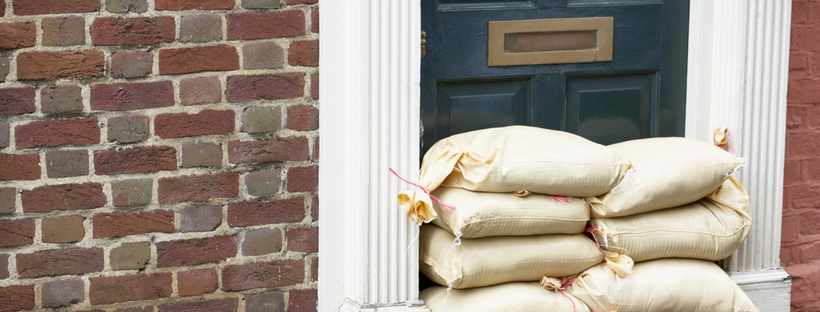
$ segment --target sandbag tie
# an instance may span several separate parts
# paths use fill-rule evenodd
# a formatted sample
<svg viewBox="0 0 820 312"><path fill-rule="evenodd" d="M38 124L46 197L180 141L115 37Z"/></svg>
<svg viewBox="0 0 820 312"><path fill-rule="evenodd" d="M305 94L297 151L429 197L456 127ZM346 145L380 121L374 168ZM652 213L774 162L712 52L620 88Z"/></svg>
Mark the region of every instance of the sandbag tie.
<svg viewBox="0 0 820 312"><path fill-rule="evenodd" d="M607 238L604 232L603 228L596 226L591 226L593 227L589 227L585 228L584 233L589 233L595 241L598 248L599 250L601 247L601 245L598 240L596 235L594 234L597 233L602 234L602 238L604 241L604 247L609 247L608 244Z"/></svg>
<svg viewBox="0 0 820 312"><path fill-rule="evenodd" d="M549 195L557 201L560 202L571 202L571 197L563 196L553 195Z"/></svg>
<svg viewBox="0 0 820 312"><path fill-rule="evenodd" d="M729 148L737 158L739 153L731 146L731 134L727 127L719 127L715 129L713 137L714 145L722 148L725 146Z"/></svg>
<svg viewBox="0 0 820 312"><path fill-rule="evenodd" d="M574 282L574 278L568 278L565 282L557 278L551 278L546 276L542 276L540 280L540 284L545 290L549 291L553 291L557 290L572 303L574 312L577 312L575 302L563 291Z"/></svg>
<svg viewBox="0 0 820 312"><path fill-rule="evenodd" d="M388 167L389 170L397 177L404 182L417 187L423 191L434 201L444 207L451 213L457 208L454 206L447 205L443 203L437 198L430 193L426 188L416 183L411 182L403 178L395 172L392 168Z"/></svg>
<svg viewBox="0 0 820 312"><path fill-rule="evenodd" d="M462 244L461 239L460 239L463 234L462 233L460 230L461 229L457 229L454 234L455 234L455 238L451 246L452 249L455 249Z"/></svg>

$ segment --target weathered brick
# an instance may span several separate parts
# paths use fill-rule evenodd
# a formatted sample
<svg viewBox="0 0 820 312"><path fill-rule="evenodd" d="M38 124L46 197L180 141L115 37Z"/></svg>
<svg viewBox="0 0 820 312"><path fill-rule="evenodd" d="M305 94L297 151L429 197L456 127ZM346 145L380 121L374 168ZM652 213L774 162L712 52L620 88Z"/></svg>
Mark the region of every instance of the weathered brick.
<svg viewBox="0 0 820 312"><path fill-rule="evenodd" d="M59 308L74 304L83 303L85 294L84 287L84 281L80 279L71 279L67 280L58 280L44 283L42 286L42 308Z"/></svg>
<svg viewBox="0 0 820 312"><path fill-rule="evenodd" d="M119 309L114 310L113 312L155 312L154 307L149 305L149 306L140 307L136 307Z"/></svg>
<svg viewBox="0 0 820 312"><path fill-rule="evenodd" d="M319 110L311 105L295 105L287 108L287 125L288 129L305 131L318 129L319 125Z"/></svg>
<svg viewBox="0 0 820 312"><path fill-rule="evenodd" d="M256 133L273 132L278 131L281 127L281 109L278 107L250 106L245 109L240 117L242 124L241 131L249 133Z"/></svg>
<svg viewBox="0 0 820 312"><path fill-rule="evenodd" d="M176 169L176 150L168 146L147 146L128 149L115 150L117 149L94 152L94 158L95 170L98 175L110 175L134 173L148 173Z"/></svg>
<svg viewBox="0 0 820 312"><path fill-rule="evenodd" d="M140 205L145 205L151 203L153 185L153 181L150 179L133 179L135 180L113 181L111 183L113 201L113 205L117 207Z"/></svg>
<svg viewBox="0 0 820 312"><path fill-rule="evenodd" d="M167 75L193 73L207 71L227 71L239 69L239 58L235 47L223 45L172 49L164 49L159 51L159 70L160 74Z"/></svg>
<svg viewBox="0 0 820 312"><path fill-rule="evenodd" d="M287 234L287 250L295 252L314 253L318 252L318 228L289 228Z"/></svg>
<svg viewBox="0 0 820 312"><path fill-rule="evenodd" d="M125 143L130 143L139 142L147 140L150 134L149 123L149 117L145 116L125 116L121 117L112 117L108 119L108 142Z"/></svg>
<svg viewBox="0 0 820 312"><path fill-rule="evenodd" d="M222 18L217 15L186 15L181 17L180 22L180 42L193 42L200 43L205 42L220 41L222 38Z"/></svg>
<svg viewBox="0 0 820 312"><path fill-rule="evenodd" d="M15 219L17 220L0 219L0 247L10 247L23 246L33 244L33 238L35 234L35 223L33 219Z"/></svg>
<svg viewBox="0 0 820 312"><path fill-rule="evenodd" d="M85 19L82 17L73 16L71 17L63 17L43 18L41 22L43 31L42 44L46 46L64 46L81 45L85 44Z"/></svg>
<svg viewBox="0 0 820 312"><path fill-rule="evenodd" d="M285 2L289 5L304 4L313 4L318 3L318 0L287 0L287 2Z"/></svg>
<svg viewBox="0 0 820 312"><path fill-rule="evenodd" d="M310 166L308 167L291 167L288 171L288 178L287 182L288 186L287 188L288 192L316 192L318 188L318 166Z"/></svg>
<svg viewBox="0 0 820 312"><path fill-rule="evenodd" d="M0 116L20 115L23 114L32 113L36 110L34 102L35 96L35 91L33 87L23 87L19 88L10 88L0 89Z"/></svg>
<svg viewBox="0 0 820 312"><path fill-rule="evenodd" d="M262 170L248 173L245 178L245 184L250 195L259 196L275 194L279 191L281 183L280 176L281 172L278 168L271 170Z"/></svg>
<svg viewBox="0 0 820 312"><path fill-rule="evenodd" d="M214 230L221 225L222 219L222 206L192 206L187 208L186 208L181 212L180 221L180 232L195 232L210 231Z"/></svg>
<svg viewBox="0 0 820 312"><path fill-rule="evenodd" d="M293 289L289 291L289 301L288 312L317 312L317 306L318 296L317 289Z"/></svg>
<svg viewBox="0 0 820 312"><path fill-rule="evenodd" d="M39 164L40 161L38 153L31 153L27 154L0 154L0 181L27 180L38 180L41 174L41 170Z"/></svg>
<svg viewBox="0 0 820 312"><path fill-rule="evenodd" d="M23 1L12 1L13 11L15 15L37 15L54 14L77 13L82 13L98 11L100 8L100 0L72 0L64 1L42 0L25 0Z"/></svg>
<svg viewBox="0 0 820 312"><path fill-rule="evenodd" d="M75 275L102 271L104 262L104 253L102 248L99 247L89 248L61 249L36 252L28 254L17 254L17 269L19 278L33 278L46 276Z"/></svg>
<svg viewBox="0 0 820 312"><path fill-rule="evenodd" d="M216 291L218 287L218 278L216 270L212 268L206 268L180 272L177 273L178 286L178 292L180 296L196 296Z"/></svg>
<svg viewBox="0 0 820 312"><path fill-rule="evenodd" d="M236 239L232 236L219 236L215 237L177 240L165 242L157 243L157 267L173 267L194 265L219 262L237 256L237 244Z"/></svg>
<svg viewBox="0 0 820 312"><path fill-rule="evenodd" d="M175 37L175 22L173 17L167 16L159 17L142 17L128 18L96 17L91 26L91 37L94 45L149 45L174 41Z"/></svg>
<svg viewBox="0 0 820 312"><path fill-rule="evenodd" d="M278 229L264 229L249 231L245 234L242 244L242 254L245 256L255 256L273 253L280 252L282 248L282 235L281 230L277 228Z"/></svg>
<svg viewBox="0 0 820 312"><path fill-rule="evenodd" d="M88 150L56 150L52 151L48 151L45 156L46 160L47 174L49 178L57 178L81 176L88 175L89 171L88 154Z"/></svg>
<svg viewBox="0 0 820 312"><path fill-rule="evenodd" d="M319 7L313 7L311 11L311 31L318 34L320 25L319 20Z"/></svg>
<svg viewBox="0 0 820 312"><path fill-rule="evenodd" d="M319 259L317 258L313 258L311 262L311 270L310 268L311 274L311 281L318 281L318 275Z"/></svg>
<svg viewBox="0 0 820 312"><path fill-rule="evenodd" d="M0 0L0 17L4 16L5 14L5 0Z"/></svg>
<svg viewBox="0 0 820 312"><path fill-rule="evenodd" d="M144 212L127 212L101 213L94 215L92 222L93 224L93 238L118 237L155 232L166 233L171 233L175 231L174 220L174 213L170 210L155 210Z"/></svg>
<svg viewBox="0 0 820 312"><path fill-rule="evenodd" d="M230 110L208 110L195 114L180 113L178 114L160 114L154 118L154 131L156 135L162 138L175 138L205 135L226 135L234 132L234 112Z"/></svg>
<svg viewBox="0 0 820 312"><path fill-rule="evenodd" d="M49 147L67 145L75 145L96 144L100 142L100 129L97 118L78 118L76 119L68 119L37 121L15 127L16 145L18 149L22 148L41 147Z"/></svg>
<svg viewBox="0 0 820 312"><path fill-rule="evenodd" d="M0 149L4 148L9 146L10 142L10 125L8 122L0 120Z"/></svg>
<svg viewBox="0 0 820 312"><path fill-rule="evenodd" d="M207 142L198 142L194 143L185 143L182 147L182 162L181 166L184 168L201 167L220 167L222 164L222 148L219 144Z"/></svg>
<svg viewBox="0 0 820 312"><path fill-rule="evenodd" d="M121 270L144 269L149 261L151 256L150 242L140 242L138 243L126 243L112 249L110 255L110 264L112 270Z"/></svg>
<svg viewBox="0 0 820 312"><path fill-rule="evenodd" d="M143 300L150 300L162 298L169 298L172 293L172 273L155 273L153 274L142 274L121 276L99 277L93 277L89 278L90 284L90 303L94 305Z"/></svg>
<svg viewBox="0 0 820 312"><path fill-rule="evenodd" d="M10 275L8 269L8 263L9 255L7 254L0 254L0 280L8 278Z"/></svg>
<svg viewBox="0 0 820 312"><path fill-rule="evenodd" d="M107 202L106 198L103 192L101 184L97 183L85 183L81 184L70 184L43 186L29 190L24 190L21 195L21 199L23 207L23 211L27 213L43 213L58 210L81 210L98 208L104 206Z"/></svg>
<svg viewBox="0 0 820 312"><path fill-rule="evenodd" d="M782 228L781 241L783 244L788 243L795 241L799 238L799 220L797 216L784 216L782 219Z"/></svg>
<svg viewBox="0 0 820 312"><path fill-rule="evenodd" d="M820 103L820 89L817 87L820 86L820 80L808 78L802 79L789 79L788 86L787 96L789 103L798 103L815 104ZM820 31L816 34L820 35ZM819 26L817 30L820 30Z"/></svg>
<svg viewBox="0 0 820 312"><path fill-rule="evenodd" d="M36 42L36 23L0 23L0 50L7 49L15 49L35 46Z"/></svg>
<svg viewBox="0 0 820 312"><path fill-rule="evenodd" d="M172 203L188 201L203 201L216 198L230 198L239 196L239 175L234 172L221 172L223 173L199 175L189 175L177 177L162 178L158 180L158 199L160 204Z"/></svg>
<svg viewBox="0 0 820 312"><path fill-rule="evenodd" d="M242 7L246 9L276 9L280 8L280 0L242 0L241 3Z"/></svg>
<svg viewBox="0 0 820 312"><path fill-rule="evenodd" d="M0 56L0 82L4 82L10 70L10 62L9 58L4 56Z"/></svg>
<svg viewBox="0 0 820 312"><path fill-rule="evenodd" d="M235 0L156 0L155 6L157 10L225 10L232 9L235 4Z"/></svg>
<svg viewBox="0 0 820 312"><path fill-rule="evenodd" d="M238 300L237 298L224 298L222 299L217 299L205 301L176 303L170 304L165 304L160 306L160 312L197 312L201 311L216 312L237 312Z"/></svg>
<svg viewBox="0 0 820 312"><path fill-rule="evenodd" d="M319 65L319 40L308 40L306 41L295 41L290 45L288 53L288 61L291 66L308 66L315 67Z"/></svg>
<svg viewBox="0 0 820 312"><path fill-rule="evenodd" d="M82 89L80 86L72 85L64 85L66 86L45 87L41 90L41 111L45 114L75 114L83 112L83 104Z"/></svg>
<svg viewBox="0 0 820 312"><path fill-rule="evenodd" d="M147 11L148 5L147 0L106 0L106 11L114 13L142 13Z"/></svg>
<svg viewBox="0 0 820 312"><path fill-rule="evenodd" d="M42 231L42 241L45 243L73 243L81 241L84 237L85 231L83 224L84 218L81 216L61 216L63 217L44 218L41 223Z"/></svg>
<svg viewBox="0 0 820 312"><path fill-rule="evenodd" d="M238 291L257 288L270 288L287 286L302 283L304 279L304 259L290 259L286 260L277 260L266 262L261 262L238 265L227 266L222 269L223 291Z"/></svg>
<svg viewBox="0 0 820 312"><path fill-rule="evenodd" d="M238 227L296 222L302 221L305 217L304 202L304 198L290 198L271 201L261 201L239 202L229 204L227 220L230 227Z"/></svg>
<svg viewBox="0 0 820 312"><path fill-rule="evenodd" d="M247 43L242 47L243 53L243 69L271 69L282 68L284 64L284 49L275 42L253 42L251 43Z"/></svg>
<svg viewBox="0 0 820 312"><path fill-rule="evenodd" d="M311 97L312 99L317 100L319 99L319 73L312 73L310 77L311 81L310 91Z"/></svg>
<svg viewBox="0 0 820 312"><path fill-rule="evenodd" d="M257 312L280 311L285 311L284 292L269 292L265 293L247 295L245 299L245 312Z"/></svg>
<svg viewBox="0 0 820 312"><path fill-rule="evenodd" d="M287 11L259 12L230 14L227 17L228 27L227 40L244 40L274 38L299 36L305 34L305 18L304 13L300 10L291 10Z"/></svg>
<svg viewBox="0 0 820 312"><path fill-rule="evenodd" d="M254 76L229 76L227 80L227 100L231 102L239 102L263 99L272 100L285 99L304 96L304 73L291 73L289 74L264 75Z"/></svg>
<svg viewBox="0 0 820 312"><path fill-rule="evenodd" d="M254 163L283 161L287 160L298 161L308 159L308 142L306 137L285 137L281 138L273 137L265 140L253 141L241 141L235 140L228 143L228 161L233 164Z"/></svg>
<svg viewBox="0 0 820 312"><path fill-rule="evenodd" d="M183 105L192 105L210 103L216 103L222 101L222 92L221 83L218 77L197 77L197 78L182 79L179 84L180 94L180 98Z"/></svg>
<svg viewBox="0 0 820 312"><path fill-rule="evenodd" d="M119 51L112 54L111 61L111 77L120 78L127 78L146 77L151 74L153 65L153 55L151 52L143 51L135 51L131 52L127 51Z"/></svg>
<svg viewBox="0 0 820 312"><path fill-rule="evenodd" d="M314 221L318 221L319 219L319 200L318 196L315 196L311 198L311 212L312 220Z"/></svg>
<svg viewBox="0 0 820 312"><path fill-rule="evenodd" d="M17 190L12 187L0 187L0 214L6 214L15 212L16 203L16 196Z"/></svg>
<svg viewBox="0 0 820 312"><path fill-rule="evenodd" d="M35 296L34 285L27 285L25 286L14 286L0 287L0 304L3 308L3 311L16 311L33 309L35 306Z"/></svg>
<svg viewBox="0 0 820 312"><path fill-rule="evenodd" d="M173 106L174 104L174 91L172 82L168 81L159 81L157 82L133 83L103 84L93 85L91 88L91 108L95 110L104 110L117 111L155 108Z"/></svg>
<svg viewBox="0 0 820 312"><path fill-rule="evenodd" d="M17 57L17 78L20 80L47 80L100 77L104 76L105 68L105 57L103 52L99 50L83 50L81 51L37 51L20 53Z"/></svg>

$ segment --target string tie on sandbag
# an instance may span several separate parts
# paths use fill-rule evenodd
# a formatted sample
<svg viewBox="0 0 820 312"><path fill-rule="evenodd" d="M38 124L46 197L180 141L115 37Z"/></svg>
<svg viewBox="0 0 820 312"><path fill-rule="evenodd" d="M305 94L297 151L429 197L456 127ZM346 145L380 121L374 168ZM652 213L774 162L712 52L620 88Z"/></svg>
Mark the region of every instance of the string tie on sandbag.
<svg viewBox="0 0 820 312"><path fill-rule="evenodd" d="M560 202L571 202L571 197L562 196L554 195L549 195L557 201Z"/></svg>
<svg viewBox="0 0 820 312"><path fill-rule="evenodd" d="M437 198L430 193L426 188L416 183L411 182L403 178L395 172L392 168L388 168L390 171L392 173L397 177L404 182L417 187L423 191L434 201L444 207L451 213L457 208L454 206L447 205L443 203Z"/></svg>
<svg viewBox="0 0 820 312"><path fill-rule="evenodd" d="M738 154L736 151L731 145L731 134L728 128L722 127L718 127L715 131L713 139L715 146L723 148L725 146L729 148L737 158Z"/></svg>
<svg viewBox="0 0 820 312"><path fill-rule="evenodd" d="M455 249L462 244L461 241L462 232L459 230L461 229L457 229L454 234L456 236L451 246L452 249Z"/></svg>
<svg viewBox="0 0 820 312"><path fill-rule="evenodd" d="M604 246L609 248L606 235L604 235L604 230L600 227L595 226L591 227L587 227L584 231L584 233L589 233L592 237L595 242L599 250L601 248L601 244L599 242L595 233L599 233L602 234L602 237L604 241Z"/></svg>
<svg viewBox="0 0 820 312"><path fill-rule="evenodd" d="M572 303L574 312L577 311L575 304L573 299L566 294L563 290L564 290L574 282L574 278L568 278L565 282L557 278L551 278L546 276L542 276L540 280L540 284L544 289L549 291L553 291L557 290Z"/></svg>

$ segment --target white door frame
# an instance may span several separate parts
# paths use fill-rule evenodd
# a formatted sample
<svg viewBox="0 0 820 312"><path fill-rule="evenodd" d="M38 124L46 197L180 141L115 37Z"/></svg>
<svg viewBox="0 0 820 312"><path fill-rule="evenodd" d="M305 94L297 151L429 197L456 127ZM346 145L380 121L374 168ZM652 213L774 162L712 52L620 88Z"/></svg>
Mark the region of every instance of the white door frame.
<svg viewBox="0 0 820 312"><path fill-rule="evenodd" d="M418 251L415 226L408 222L395 203L396 193L408 187L389 174L387 167L392 167L409 180L417 179L419 130L420 0L322 0L321 5L320 61L321 97L319 198L322 204L320 223L319 311L427 311L418 298ZM785 147L785 118L791 0L691 0L687 88L686 137L711 142L711 130L718 125L733 128L734 148L751 159L740 177L752 197L754 224L746 243L723 265L763 311L789 311L790 280L779 264L783 171Z"/></svg>

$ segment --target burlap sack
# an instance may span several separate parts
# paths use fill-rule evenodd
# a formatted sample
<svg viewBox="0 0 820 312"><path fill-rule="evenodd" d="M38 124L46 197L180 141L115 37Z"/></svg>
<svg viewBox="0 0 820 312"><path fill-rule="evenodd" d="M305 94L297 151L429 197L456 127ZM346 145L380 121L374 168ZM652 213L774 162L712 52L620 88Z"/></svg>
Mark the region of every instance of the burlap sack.
<svg viewBox="0 0 820 312"><path fill-rule="evenodd" d="M485 286L516 281L537 281L543 276L564 276L576 274L602 261L604 256L597 248L595 243L582 234L570 235L556 234L529 236L512 236L469 239L460 239L461 244L453 248L455 236L451 233L434 225L426 225L421 227L419 256L421 271L433 281L442 285L452 284L454 288L459 289Z"/></svg>
<svg viewBox="0 0 820 312"><path fill-rule="evenodd" d="M447 204L459 207L451 213L434 202L435 209L439 217L433 223L454 233L460 232L464 238L476 238L492 236L533 235L544 234L578 234L582 233L589 218L589 206L583 198L571 198L570 202L560 201L548 195L533 194L523 197L516 196L511 193L491 193L470 191L458 188L442 187L435 190L432 194Z"/></svg>
<svg viewBox="0 0 820 312"><path fill-rule="evenodd" d="M678 207L623 217L590 220L590 226L600 228L595 233L602 248L627 255L637 262L662 258L692 258L715 261L728 257L735 251L749 233L751 222L749 197L740 183L733 177L724 182L720 188L701 200Z"/></svg>
<svg viewBox="0 0 820 312"><path fill-rule="evenodd" d="M619 184L606 194L588 199L591 205L591 217L598 219L625 216L679 206L699 200L712 192L745 163L745 159L734 156L720 148L707 143L690 139L669 137L633 140L608 146L618 152L633 165L634 172L627 175Z"/></svg>
<svg viewBox="0 0 820 312"><path fill-rule="evenodd" d="M562 295L558 292L547 291L540 286L538 282L517 282L478 288L459 290L452 290L448 297L446 287L438 286L426 289L420 292L419 296L432 312L497 312L502 311L531 312L590 312L585 304L570 294Z"/></svg>
<svg viewBox="0 0 820 312"><path fill-rule="evenodd" d="M721 268L712 262L690 259L660 259L635 264L632 275L622 278L618 277L603 263L589 269L577 276L571 285L566 288L568 292L587 304L591 310L627 312L671 311L682 312L709 311L759 311L742 291Z"/></svg>

